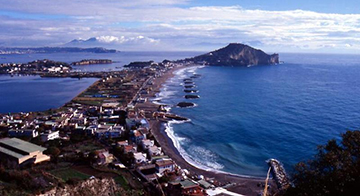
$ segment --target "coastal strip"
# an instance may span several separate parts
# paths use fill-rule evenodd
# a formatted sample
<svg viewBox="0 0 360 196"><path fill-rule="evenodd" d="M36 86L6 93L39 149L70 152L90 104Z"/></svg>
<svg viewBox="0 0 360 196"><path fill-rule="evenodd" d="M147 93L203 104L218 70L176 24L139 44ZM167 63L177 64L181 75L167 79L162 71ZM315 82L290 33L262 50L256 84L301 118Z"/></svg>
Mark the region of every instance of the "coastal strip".
<svg viewBox="0 0 360 196"><path fill-rule="evenodd" d="M234 192L243 194L248 195L256 195L264 188L258 185L261 184L266 180L265 179L256 177L242 176L237 175L223 172L219 171L215 171L205 170L197 166L190 163L183 157L175 146L172 140L166 132L166 123L150 117L149 121L151 126L151 132L164 151L164 153L174 160L181 168L189 170L192 175L197 176L202 175L217 182L219 186L223 186L228 185L227 189ZM179 71L177 70L188 68L189 66L180 66L168 71L160 77L153 80L152 92L147 95L148 100L155 98L157 93L159 93L161 88L170 78L174 77L174 72ZM156 111L158 108L160 106L149 101L143 103L138 103L136 106L139 110ZM190 66L199 66L201 65L194 65L194 64ZM270 181L271 184L275 182Z"/></svg>

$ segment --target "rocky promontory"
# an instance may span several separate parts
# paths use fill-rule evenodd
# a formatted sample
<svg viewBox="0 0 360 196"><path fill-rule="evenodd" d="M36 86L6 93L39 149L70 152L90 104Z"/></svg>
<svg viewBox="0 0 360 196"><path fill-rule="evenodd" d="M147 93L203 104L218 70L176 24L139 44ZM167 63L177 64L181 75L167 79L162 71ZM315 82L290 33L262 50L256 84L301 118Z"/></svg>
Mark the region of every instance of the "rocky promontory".
<svg viewBox="0 0 360 196"><path fill-rule="evenodd" d="M192 61L198 64L212 65L227 66L241 66L262 65L271 65L279 63L279 55L275 54L269 55L261 50L253 48L247 45L238 43L232 43L228 45L228 46L202 55L187 59L184 61Z"/></svg>

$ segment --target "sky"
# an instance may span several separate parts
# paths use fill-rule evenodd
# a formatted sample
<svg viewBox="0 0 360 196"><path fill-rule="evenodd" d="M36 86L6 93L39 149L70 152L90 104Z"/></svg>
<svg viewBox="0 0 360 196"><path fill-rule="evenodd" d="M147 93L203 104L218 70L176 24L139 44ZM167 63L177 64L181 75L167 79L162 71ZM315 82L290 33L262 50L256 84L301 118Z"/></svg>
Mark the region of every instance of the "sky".
<svg viewBox="0 0 360 196"><path fill-rule="evenodd" d="M0 0L0 47L78 46L82 47L99 46L121 50L156 51L207 51L219 48L231 43L243 43L270 52L360 53L360 9L358 0L266 0L156 0L63 0L59 1L51 0ZM69 42L74 39L78 41Z"/></svg>

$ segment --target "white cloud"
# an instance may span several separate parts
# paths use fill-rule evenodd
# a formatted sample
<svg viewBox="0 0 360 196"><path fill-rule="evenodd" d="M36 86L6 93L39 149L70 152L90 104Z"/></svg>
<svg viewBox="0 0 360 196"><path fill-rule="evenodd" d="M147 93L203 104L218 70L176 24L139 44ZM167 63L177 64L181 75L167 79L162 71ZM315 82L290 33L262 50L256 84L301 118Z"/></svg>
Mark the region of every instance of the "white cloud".
<svg viewBox="0 0 360 196"><path fill-rule="evenodd" d="M16 19L9 17L0 20L0 27L6 27L11 32L15 32L11 37L21 36L21 31L28 30L25 34L29 34L31 39L41 38L45 35L48 39L65 42L75 37L97 37L105 43L131 44L156 43L158 47L166 46L175 48L197 46L201 43L223 43L234 42L257 43L264 47L277 49L288 48L315 50L323 48L327 50L331 48L359 50L360 40L360 14L331 14L300 10L278 11L254 10L248 10L238 6L229 6L225 7L215 6L191 7L180 7L176 4L186 4L188 1L165 0L153 1L149 0L117 1L113 0L100 2L95 0L86 0L72 1L68 0L60 1L31 0L27 1L16 0L3 2L2 3L2 9L22 12L35 16L44 15L44 19ZM0 41L6 40L10 33L0 32ZM102 36L104 35L123 35L121 36Z"/></svg>

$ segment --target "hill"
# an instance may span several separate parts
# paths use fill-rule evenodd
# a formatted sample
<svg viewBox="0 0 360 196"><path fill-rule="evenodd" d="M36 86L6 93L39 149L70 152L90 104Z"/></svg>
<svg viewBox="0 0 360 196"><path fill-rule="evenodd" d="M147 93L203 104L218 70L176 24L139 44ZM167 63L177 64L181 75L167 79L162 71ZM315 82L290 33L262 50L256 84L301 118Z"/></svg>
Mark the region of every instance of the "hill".
<svg viewBox="0 0 360 196"><path fill-rule="evenodd" d="M194 57L190 59L185 59L188 61L193 61L197 63L205 64L210 65L217 65L226 66L228 65L235 66L262 65L266 65L277 64L279 63L279 55L275 54L269 55L261 50L250 47L250 46L238 43L232 43L228 45L228 46L202 55Z"/></svg>

